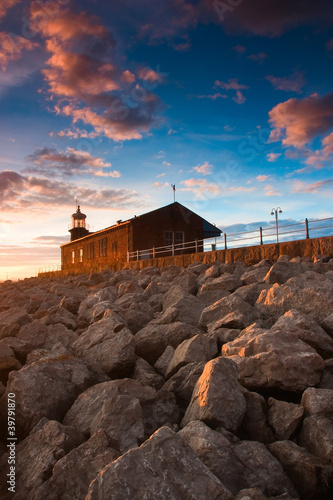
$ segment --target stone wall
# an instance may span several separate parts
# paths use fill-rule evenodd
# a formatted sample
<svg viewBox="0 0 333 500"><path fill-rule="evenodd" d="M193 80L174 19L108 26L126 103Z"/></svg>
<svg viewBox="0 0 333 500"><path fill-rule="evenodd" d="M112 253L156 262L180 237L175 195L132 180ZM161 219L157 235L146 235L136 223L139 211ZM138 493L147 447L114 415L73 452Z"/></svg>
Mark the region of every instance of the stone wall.
<svg viewBox="0 0 333 500"><path fill-rule="evenodd" d="M142 269L150 266L163 267L174 265L182 267L186 267L195 262L202 262L208 264L217 261L224 262L233 262L240 261L250 265L257 263L264 259L269 259L275 262L282 255L287 255L291 257L307 257L312 258L318 255L325 255L333 257L333 236L326 237L307 239L295 241L284 242L221 250L180 255L139 261L125 262L119 262L107 267L115 271L125 268L138 268ZM77 274L94 271L102 271L106 266L98 263L86 269L83 267L76 272L65 270L38 274L41 277L60 276L70 274Z"/></svg>

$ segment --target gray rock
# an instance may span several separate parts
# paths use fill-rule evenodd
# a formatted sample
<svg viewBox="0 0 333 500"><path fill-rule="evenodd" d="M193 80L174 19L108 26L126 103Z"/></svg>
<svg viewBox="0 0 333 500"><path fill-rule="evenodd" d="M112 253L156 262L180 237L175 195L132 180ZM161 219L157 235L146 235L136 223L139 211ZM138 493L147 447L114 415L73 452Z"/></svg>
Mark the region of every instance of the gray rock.
<svg viewBox="0 0 333 500"><path fill-rule="evenodd" d="M322 328L332 337L333 337L333 314L329 314L331 315L325 317L321 324Z"/></svg>
<svg viewBox="0 0 333 500"><path fill-rule="evenodd" d="M258 283L262 283L270 268L270 264L266 263L264 265L260 266L252 266L252 268L246 271L242 274L240 278L244 285L249 285Z"/></svg>
<svg viewBox="0 0 333 500"><path fill-rule="evenodd" d="M202 373L206 362L200 362L198 363L190 363L179 369L179 371L172 376L162 387L162 390L170 391L175 395L179 404L182 408L186 408L189 405L195 385Z"/></svg>
<svg viewBox="0 0 333 500"><path fill-rule="evenodd" d="M329 416L333 416L333 390L327 389L308 388L303 394L301 402L307 415L316 416L316 415Z"/></svg>
<svg viewBox="0 0 333 500"><path fill-rule="evenodd" d="M175 374L181 367L193 362L207 362L217 355L218 352L216 340L205 336L205 335L200 334L183 341L176 349L171 360L165 375L168 378Z"/></svg>
<svg viewBox="0 0 333 500"><path fill-rule="evenodd" d="M188 324L177 321L175 323L164 325L157 325L150 323L135 335L135 350L138 355L153 365L163 353L168 345L175 348L185 340L199 333L199 330Z"/></svg>
<svg viewBox="0 0 333 500"><path fill-rule="evenodd" d="M287 440L292 438L297 430L300 426L303 418L304 412L302 405L291 403L284 401L277 400L273 398L268 398L268 419L271 426L274 430L275 436L277 440Z"/></svg>
<svg viewBox="0 0 333 500"><path fill-rule="evenodd" d="M247 303L241 299L236 295L232 294L231 296L224 298L205 308L202 312L199 323L199 326L204 329L207 329L208 325L217 321L223 318L227 315L231 313L236 311L241 313L247 317L247 322L249 326L253 322L258 318L256 311Z"/></svg>
<svg viewBox="0 0 333 500"><path fill-rule="evenodd" d="M205 282L201 287L199 291L200 294L210 291L223 290L230 292L233 292L243 284L238 277L228 273L226 273L221 276Z"/></svg>
<svg viewBox="0 0 333 500"><path fill-rule="evenodd" d="M251 392L244 389L243 393L246 401L246 412L241 426L240 433L245 436L245 439L254 440L263 443L270 443L274 441L274 437L271 428L269 427L267 415L267 405L265 400L262 396L255 392Z"/></svg>
<svg viewBox="0 0 333 500"><path fill-rule="evenodd" d="M91 500L96 500L102 498L107 498L111 500L126 500L130 499L161 500L169 499L176 500L208 500L232 500L232 494L225 487L202 463L194 452L178 435L168 428L164 427L157 431L154 435L139 448L130 451L106 467L102 471L90 485L87 497Z"/></svg>
<svg viewBox="0 0 333 500"><path fill-rule="evenodd" d="M72 347L77 356L81 358L86 362L92 364L97 363L104 371L112 376L116 376L128 373L131 368L133 368L136 359L134 338L132 334L118 315L111 310L108 316L90 325L86 331L82 333L77 341L73 343Z"/></svg>
<svg viewBox="0 0 333 500"><path fill-rule="evenodd" d="M204 306L200 300L191 294L183 290L179 285L175 285L170 288L168 292L164 295L163 302L163 309L164 311L170 307L177 309L178 313L178 320L188 324L196 326L197 325L202 311Z"/></svg>
<svg viewBox="0 0 333 500"><path fill-rule="evenodd" d="M276 283L283 284L292 277L300 275L303 271L302 267L296 263L287 262L283 261L275 262L266 275L263 279L264 282L268 284L272 284Z"/></svg>
<svg viewBox="0 0 333 500"><path fill-rule="evenodd" d="M296 487L302 499L307 500L327 500L333 496L333 467L311 454L304 448L298 446L294 443L290 441L279 441L270 445L269 448L272 453L281 463L286 472Z"/></svg>
<svg viewBox="0 0 333 500"><path fill-rule="evenodd" d="M264 331L251 328L233 341L223 345L222 354L233 360L237 364L239 381L249 390L262 387L277 388L294 392L304 391L307 387L316 385L320 380L325 365L323 360L313 348L298 339L296 335L288 332L275 330Z"/></svg>
<svg viewBox="0 0 333 500"><path fill-rule="evenodd" d="M201 460L226 487L235 495L243 488L259 488L262 493L271 496L285 493L296 494L295 490L291 482L284 472L282 466L271 454L263 444L250 441L240 441L233 444L222 434L211 429L202 422L193 421L178 433L197 454Z"/></svg>
<svg viewBox="0 0 333 500"><path fill-rule="evenodd" d="M141 358L138 358L135 362L134 370L132 376L133 380L138 380L143 385L147 385L152 387L158 390L161 388L165 381L164 377L157 372L148 362Z"/></svg>
<svg viewBox="0 0 333 500"><path fill-rule="evenodd" d="M333 463L333 418L320 415L316 415L305 418L299 435L299 444L315 455L329 462Z"/></svg>
<svg viewBox="0 0 333 500"><path fill-rule="evenodd" d="M175 351L175 349L171 346L167 346L165 350L162 354L158 359L154 365L154 367L164 378L170 362L172 358Z"/></svg>
<svg viewBox="0 0 333 500"><path fill-rule="evenodd" d="M50 325L63 324L66 328L70 329L75 330L77 325L76 316L70 312L66 309L60 306L56 306L50 309L47 314L42 317L41 322L46 325Z"/></svg>
<svg viewBox="0 0 333 500"><path fill-rule="evenodd" d="M246 402L242 392L241 387L237 380L237 369L234 363L225 358L217 358L207 363L202 374L198 380L193 391L191 401L187 409L182 422L182 427L194 420L200 420L214 427L222 426L231 431L235 431L239 427L246 412Z"/></svg>

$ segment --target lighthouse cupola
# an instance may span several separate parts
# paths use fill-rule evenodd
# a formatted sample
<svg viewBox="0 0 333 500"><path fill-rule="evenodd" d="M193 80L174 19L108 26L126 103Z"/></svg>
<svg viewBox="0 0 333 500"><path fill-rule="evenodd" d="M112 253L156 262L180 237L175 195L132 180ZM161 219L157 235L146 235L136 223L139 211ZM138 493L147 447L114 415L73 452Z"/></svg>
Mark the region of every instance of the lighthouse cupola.
<svg viewBox="0 0 333 500"><path fill-rule="evenodd" d="M71 235L71 241L73 241L83 237L89 234L90 234L87 228L86 227L86 215L82 213L80 209L80 205L78 205L77 208L76 212L71 216L72 220L71 226L69 230L69 231Z"/></svg>

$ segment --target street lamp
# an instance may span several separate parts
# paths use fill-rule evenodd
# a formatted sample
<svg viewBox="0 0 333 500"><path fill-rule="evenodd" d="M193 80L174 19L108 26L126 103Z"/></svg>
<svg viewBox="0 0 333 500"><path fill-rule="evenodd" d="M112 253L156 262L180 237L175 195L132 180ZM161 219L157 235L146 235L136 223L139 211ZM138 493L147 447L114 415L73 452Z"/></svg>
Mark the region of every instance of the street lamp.
<svg viewBox="0 0 333 500"><path fill-rule="evenodd" d="M272 207L271 214L271 215L275 215L276 233L277 243L279 242L278 237L278 214L281 214L282 212L281 208L279 207L275 208L277 209L273 208Z"/></svg>

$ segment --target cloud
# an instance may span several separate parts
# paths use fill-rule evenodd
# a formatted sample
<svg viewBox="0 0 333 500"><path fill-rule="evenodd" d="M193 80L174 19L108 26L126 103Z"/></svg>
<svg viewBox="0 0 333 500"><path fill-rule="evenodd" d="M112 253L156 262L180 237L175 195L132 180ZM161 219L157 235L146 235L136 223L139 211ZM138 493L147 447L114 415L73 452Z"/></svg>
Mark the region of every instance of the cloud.
<svg viewBox="0 0 333 500"><path fill-rule="evenodd" d="M222 94L218 92L212 95L200 95L196 96L196 98L201 99L210 99L214 101L219 98L223 98L224 99L228 98L228 95L224 94Z"/></svg>
<svg viewBox="0 0 333 500"><path fill-rule="evenodd" d="M201 165L198 165L193 169L200 173L204 175L209 175L211 174L214 166L207 161L205 163Z"/></svg>
<svg viewBox="0 0 333 500"><path fill-rule="evenodd" d="M296 181L293 188L292 193L318 193L319 190L326 189L326 188L330 190L333 185L333 179L328 179L320 181L319 181L309 184L300 181Z"/></svg>
<svg viewBox="0 0 333 500"><path fill-rule="evenodd" d="M245 53L246 51L246 47L240 44L236 45L238 46L232 47L232 48L236 53L241 54Z"/></svg>
<svg viewBox="0 0 333 500"><path fill-rule="evenodd" d="M268 178L268 176L266 175L258 175L256 178L257 181L260 182L265 182Z"/></svg>
<svg viewBox="0 0 333 500"><path fill-rule="evenodd" d="M84 12L76 13L67 8L60 9L51 16L43 16L43 5L34 1L31 6L31 21L33 29L45 38L46 49L51 54L43 71L52 99L58 98L54 108L57 113L71 118L74 124L81 122L93 129L93 133L100 134L116 141L139 139L153 127L161 122L156 116L161 104L160 99L149 91L149 85L143 86L135 83L135 78L132 72L119 66L115 54L115 42L111 34L97 17ZM158 76L151 70L149 79Z"/></svg>
<svg viewBox="0 0 333 500"><path fill-rule="evenodd" d="M235 79L229 79L227 83L222 81L216 80L213 87L217 88L219 87L228 91L232 90L236 91L236 95L232 98L237 104L242 104L247 100L241 91L241 90L250 88L248 86L241 84L238 82L238 78L233 78Z"/></svg>
<svg viewBox="0 0 333 500"><path fill-rule="evenodd" d="M281 192L277 189L273 189L275 188L271 185L268 185L264 187L265 192L265 196L269 197L272 196L282 196Z"/></svg>
<svg viewBox="0 0 333 500"><path fill-rule="evenodd" d="M303 72L295 72L292 76L288 77L276 77L272 75L265 76L265 79L271 83L275 89L284 91L289 92L289 91L293 92L300 93L306 82Z"/></svg>
<svg viewBox="0 0 333 500"><path fill-rule="evenodd" d="M87 207L104 208L120 208L139 207L143 206L140 195L135 191L124 189L104 189L100 190L90 187L79 186L74 183L65 182L58 180L52 180L41 177L27 176L23 176L12 171L4 171L0 173L0 206L3 211L14 212L20 212L25 211L25 213L46 212L54 210L54 206L65 206L72 207L74 198L79 198L82 204Z"/></svg>
<svg viewBox="0 0 333 500"><path fill-rule="evenodd" d="M281 153L275 153L271 152L266 155L266 158L268 162L275 162L281 155Z"/></svg>
<svg viewBox="0 0 333 500"><path fill-rule="evenodd" d="M299 2L292 2L288 0L255 0L251 0L251 2L244 1L237 4L231 12L227 12L221 20L226 31L231 34L248 33L264 36L277 37L295 27L305 25L327 24L332 15L332 6L327 4L327 0L317 0L315 3L311 0L302 0L301 8ZM217 4L224 4L224 2L215 2Z"/></svg>
<svg viewBox="0 0 333 500"><path fill-rule="evenodd" d="M269 57L268 54L267 54L263 52L259 52L259 53L249 55L248 58L248 59L258 63L258 64L262 64L265 59Z"/></svg>
<svg viewBox="0 0 333 500"><path fill-rule="evenodd" d="M292 98L275 106L269 113L269 121L274 128L271 133L270 138L270 142L275 142L281 140L283 145L299 148L303 147L316 137L332 129L333 125L333 92L322 97L320 97L317 93L303 99Z"/></svg>
<svg viewBox="0 0 333 500"><path fill-rule="evenodd" d="M148 67L143 68L139 69L138 73L138 77L143 80L148 81L153 83L155 82L162 83L164 79L164 75Z"/></svg>
<svg viewBox="0 0 333 500"><path fill-rule="evenodd" d="M9 9L21 1L22 0L2 0L0 6L0 21L6 14L8 9Z"/></svg>
<svg viewBox="0 0 333 500"><path fill-rule="evenodd" d="M170 187L170 184L166 182L163 184L160 182L156 182L152 185L154 185L154 187L159 188Z"/></svg>
<svg viewBox="0 0 333 500"><path fill-rule="evenodd" d="M220 192L220 186L215 183L210 183L205 179L195 179L191 178L193 179L188 179L180 182L186 187L179 189L182 191L188 191L192 192L200 199L204 199L208 196L217 196Z"/></svg>
<svg viewBox="0 0 333 500"><path fill-rule="evenodd" d="M1 68L5 71L7 66L10 61L19 60L23 51L26 50L31 51L39 45L23 37L10 33L0 32L0 64Z"/></svg>
<svg viewBox="0 0 333 500"><path fill-rule="evenodd" d="M166 173L162 173L158 175L157 174L157 178L158 178L162 177L166 175Z"/></svg>
<svg viewBox="0 0 333 500"><path fill-rule="evenodd" d="M324 168L327 163L332 163L333 159L333 133L331 133L322 140L322 149L320 149L310 153L305 161L306 165L309 166L303 169L299 170L298 173L311 171L313 167L316 169Z"/></svg>
<svg viewBox="0 0 333 500"><path fill-rule="evenodd" d="M67 177L78 175L89 174L95 177L120 177L121 175L118 171L106 172L103 169L111 167L111 163L107 163L101 158L92 156L89 152L76 150L73 148L68 147L65 152L59 151L54 148L43 147L45 148L37 148L34 153L28 156L27 160L35 166L26 168L24 172L31 173L40 173L46 176L54 176L55 172L59 175Z"/></svg>

